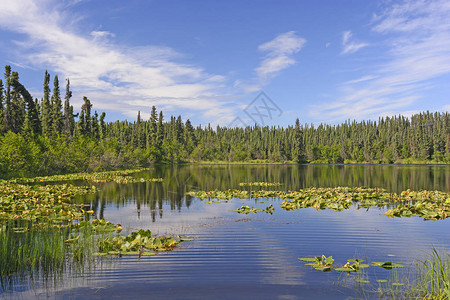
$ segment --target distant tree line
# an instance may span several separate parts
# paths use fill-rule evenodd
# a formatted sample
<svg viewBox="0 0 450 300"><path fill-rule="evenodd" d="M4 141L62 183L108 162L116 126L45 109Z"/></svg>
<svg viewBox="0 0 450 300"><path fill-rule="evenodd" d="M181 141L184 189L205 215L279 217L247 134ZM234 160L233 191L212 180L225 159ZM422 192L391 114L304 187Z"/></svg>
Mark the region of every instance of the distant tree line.
<svg viewBox="0 0 450 300"><path fill-rule="evenodd" d="M250 126L243 128L200 126L194 127L189 120L183 121L181 117L170 116L166 122L162 111L157 112L156 107L152 107L149 120L143 120L138 111L136 122L125 121L105 122L105 113L92 112L93 105L87 97L83 97L83 104L79 114L75 114L71 101L70 80L66 80L64 103L61 97L59 78L54 76L52 90L50 86L51 75L46 71L44 77L42 99L33 98L20 81L18 73L12 71L10 66L5 66L4 81L0 79L0 177L25 176L145 166L155 163L171 163L195 161L217 161L240 162L259 160L264 162L325 163L396 163L427 162L450 163L450 115L446 112L423 112L408 118L401 116L381 118L377 121L348 121L339 125L301 125L298 118L294 125L286 127Z"/></svg>

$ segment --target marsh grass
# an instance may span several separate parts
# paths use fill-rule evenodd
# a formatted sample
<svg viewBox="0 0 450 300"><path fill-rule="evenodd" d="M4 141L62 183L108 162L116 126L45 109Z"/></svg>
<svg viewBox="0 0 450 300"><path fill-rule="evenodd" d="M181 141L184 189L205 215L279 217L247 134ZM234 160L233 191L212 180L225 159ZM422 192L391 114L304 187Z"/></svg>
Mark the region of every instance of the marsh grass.
<svg viewBox="0 0 450 300"><path fill-rule="evenodd" d="M434 248L428 258L418 264L414 283L412 291L416 293L420 298L429 299L450 299L450 255L443 250L439 251Z"/></svg>
<svg viewBox="0 0 450 300"><path fill-rule="evenodd" d="M31 230L24 233L16 233L9 230L0 230L0 281L2 291L10 289L16 280L28 278L40 278L47 280L53 277L60 275L64 268L66 261L66 247L61 232L53 230L47 231L41 231Z"/></svg>
<svg viewBox="0 0 450 300"><path fill-rule="evenodd" d="M380 299L434 299L439 300L450 299L450 255L443 250L438 252L434 247L425 260L419 261L414 265L410 265L406 272L394 270L387 280L377 280L378 284L377 294Z"/></svg>
<svg viewBox="0 0 450 300"><path fill-rule="evenodd" d="M99 234L93 230L91 226L83 226L75 229L65 228L56 231L53 227L38 229L33 228L23 232L15 232L4 227L0 232L0 292L4 292L13 290L18 286L27 283L32 287L36 284L51 285L57 285L62 282L64 276L68 274L80 275L88 271L92 271L96 268L97 261L101 259L93 256L92 253L95 252L97 240L105 235Z"/></svg>

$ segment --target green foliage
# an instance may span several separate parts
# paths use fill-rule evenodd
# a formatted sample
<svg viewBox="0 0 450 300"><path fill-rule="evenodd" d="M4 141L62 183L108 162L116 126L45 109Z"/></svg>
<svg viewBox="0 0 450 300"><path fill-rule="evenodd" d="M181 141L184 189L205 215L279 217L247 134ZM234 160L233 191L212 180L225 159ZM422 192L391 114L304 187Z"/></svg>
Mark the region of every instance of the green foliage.
<svg viewBox="0 0 450 300"><path fill-rule="evenodd" d="M391 205L395 206L383 214L389 217L404 217L417 216L422 217L426 220L434 220L445 219L450 216L450 193L438 191L412 191L408 190L399 194L393 193L389 193L381 189L360 187L354 188L346 187L324 188L317 188L313 187L295 191L268 191L262 190L249 192L244 190L206 191L192 191L187 193L188 195L202 199L210 198L211 199L228 200L232 198L239 198L243 199L252 198L257 199L278 197L285 200L281 203L281 208L288 211L312 207L319 211L327 208L336 211L341 211L355 205L359 208L384 207ZM250 207L242 211L247 211L252 212Z"/></svg>
<svg viewBox="0 0 450 300"><path fill-rule="evenodd" d="M189 239L183 239L178 236L178 240L170 236L152 237L151 231L142 229L136 232L133 232L126 236L118 236L101 239L97 242L99 253L97 254L122 255L138 255L139 257L142 255L153 255L160 251L171 251L180 243Z"/></svg>
<svg viewBox="0 0 450 300"><path fill-rule="evenodd" d="M324 255L321 256L319 256L312 258L299 258L300 261L308 262L307 265L310 265L315 268L315 270L323 271L324 272L328 272L330 271L335 267L333 266L334 260L332 256L327 257Z"/></svg>
<svg viewBox="0 0 450 300"><path fill-rule="evenodd" d="M272 214L274 210L274 209L272 204L263 209L258 209L252 206L252 207L247 206L243 206L235 210L234 211L238 213L245 214L261 212L265 212L269 214Z"/></svg>
<svg viewBox="0 0 450 300"><path fill-rule="evenodd" d="M139 111L137 122L120 121L105 123L105 112L91 114L93 104L87 97L83 97L83 103L77 122L71 102L70 82L67 78L64 107L62 107L58 75L54 77L53 91L50 97L50 74L45 71L43 87L43 98L40 102L36 101L19 81L18 73L12 71L10 66L5 66L5 82L0 82L0 141L8 151L2 157L11 156L11 150L18 147L13 137L4 135L10 132L20 135L28 145L18 151L17 162L0 161L1 177L45 175L60 173L81 172L122 168L146 167L154 163L177 163L197 161L248 162L255 161L285 163L344 163L368 162L373 163L431 163L450 163L450 115L446 113L434 113L426 112L413 115L410 119L400 116L381 118L377 121L347 122L334 126L322 124L316 127L312 125L301 125L299 119L295 119L295 125L285 128L254 125L243 128L235 128L203 126L194 127L189 120L183 121L181 116L171 116L169 122L164 122L162 110L158 115L155 105L151 108L149 121L141 119ZM28 154L24 153L26 147L33 149Z"/></svg>

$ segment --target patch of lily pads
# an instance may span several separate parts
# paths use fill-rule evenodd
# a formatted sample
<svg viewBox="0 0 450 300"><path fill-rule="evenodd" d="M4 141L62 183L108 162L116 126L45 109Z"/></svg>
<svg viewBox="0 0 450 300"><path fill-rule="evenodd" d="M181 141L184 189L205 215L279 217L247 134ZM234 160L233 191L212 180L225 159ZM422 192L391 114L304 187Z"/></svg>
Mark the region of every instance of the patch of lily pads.
<svg viewBox="0 0 450 300"><path fill-rule="evenodd" d="M93 213L93 211L85 211L82 205L71 203L72 197L97 191L95 187L82 187L64 184L62 185L33 185L25 185L4 181L0 181L0 222L5 223L12 221L18 222L20 221L29 222L30 226L38 225L41 227L47 225L57 226L61 227L66 226L75 220L81 219L88 215Z"/></svg>
<svg viewBox="0 0 450 300"><path fill-rule="evenodd" d="M160 251L171 251L179 244L185 241L192 240L192 239L183 238L178 235L176 240L175 238L170 236L152 237L151 230L141 230L133 232L126 236L122 236L108 237L97 241L99 252L93 254L97 256L104 255L138 255L139 257L147 255L154 255Z"/></svg>
<svg viewBox="0 0 450 300"><path fill-rule="evenodd" d="M356 258L348 259L346 263L341 267L335 268L334 264L334 260L332 256L327 257L323 254L322 256L312 257L299 258L299 260L305 262L309 262L305 265L311 265L315 270L327 272L333 270L340 272L347 272L347 273L360 271L360 269L369 268L369 264L364 264L364 260ZM395 263L391 261L386 262L372 262L373 266L378 266L389 270L395 268L400 268L405 266L399 263Z"/></svg>
<svg viewBox="0 0 450 300"><path fill-rule="evenodd" d="M258 209L252 206L251 207L247 206L242 206L239 208L233 211L238 213L245 214L261 212L264 212L268 214L272 214L274 210L274 208L272 204L263 209Z"/></svg>
<svg viewBox="0 0 450 300"><path fill-rule="evenodd" d="M209 191L192 191L187 193L188 195L202 199L209 199L228 200L233 198L244 199L279 198L284 199L281 205L281 208L288 211L299 209L312 207L317 210L330 209L336 211L341 211L355 205L358 209L363 208L380 208L389 206L395 206L384 213L387 217L404 217L417 216L429 220L438 220L445 219L450 216L450 193L438 191L415 191L407 190L399 194L395 193L390 193L385 190L376 188L355 187L355 188L348 187L320 188L313 187L295 191L249 191L233 189L222 191L217 190Z"/></svg>
<svg viewBox="0 0 450 300"><path fill-rule="evenodd" d="M164 180L161 178L139 178L131 176L135 173L143 171L143 169L134 169L130 170L107 171L101 172L81 173L77 173L62 175L56 175L40 177L28 178L21 178L9 180L9 182L14 183L26 183L49 182L57 182L79 180L83 180L93 182L114 182L122 184L141 182L160 182Z"/></svg>
<svg viewBox="0 0 450 300"><path fill-rule="evenodd" d="M277 186L281 186L281 183L277 182L242 182L238 184L240 185L238 186L254 187L252 186L263 187L268 187Z"/></svg>

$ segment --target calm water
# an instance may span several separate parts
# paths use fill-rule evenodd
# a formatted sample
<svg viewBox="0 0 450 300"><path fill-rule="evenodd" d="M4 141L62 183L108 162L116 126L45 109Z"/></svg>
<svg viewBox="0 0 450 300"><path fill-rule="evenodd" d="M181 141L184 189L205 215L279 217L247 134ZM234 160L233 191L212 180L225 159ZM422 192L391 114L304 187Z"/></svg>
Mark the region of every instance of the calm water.
<svg viewBox="0 0 450 300"><path fill-rule="evenodd" d="M240 182L281 182L281 190L297 190L304 187L364 186L385 188L389 191L399 192L408 188L450 191L450 166L387 166L365 165L348 166L334 165L301 166L285 165L248 165L214 166L204 165L155 168L137 175L141 177L163 177L165 182L129 184L101 184L101 192L81 200L90 203L98 217L122 224L127 231L146 228L159 235L179 235L196 238L183 243L173 251L143 258L127 257L106 259L101 264L79 276L66 275L63 281L46 290L36 285L7 295L20 298L30 297L75 299L122 298L219 299L342 299L377 296L363 291L377 288L376 279L388 279L392 271L371 267L366 272L371 284L362 289L360 284L355 283L356 274L347 275L336 272L324 273L316 271L298 261L299 257L331 255L336 259L335 265L341 266L350 258L358 257L373 261L391 261L409 263L421 258L433 247L450 249L450 220L424 221L416 217L390 219L383 215L384 210L374 209L369 210L352 208L342 212L326 210L305 209L288 212L280 209L281 199L249 200L233 199L227 202L208 204L204 201L184 195L187 191L238 188ZM272 203L276 209L272 216L264 213L244 215L231 211L243 205L264 208Z"/></svg>

